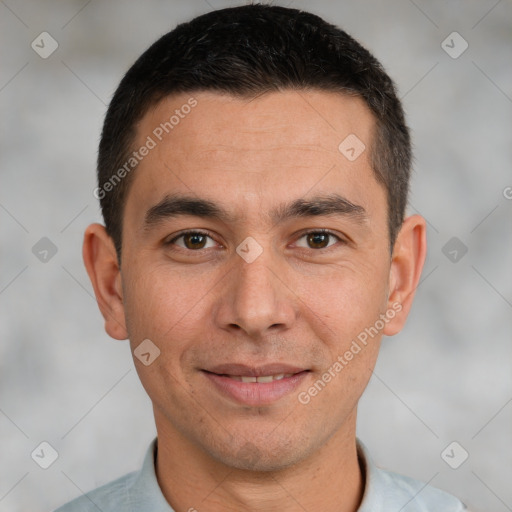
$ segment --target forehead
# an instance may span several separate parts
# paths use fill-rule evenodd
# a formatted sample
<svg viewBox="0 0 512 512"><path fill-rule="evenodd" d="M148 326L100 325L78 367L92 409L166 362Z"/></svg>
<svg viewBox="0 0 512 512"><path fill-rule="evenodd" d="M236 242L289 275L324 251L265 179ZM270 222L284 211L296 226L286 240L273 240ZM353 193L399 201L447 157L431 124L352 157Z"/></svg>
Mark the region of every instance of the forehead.
<svg viewBox="0 0 512 512"><path fill-rule="evenodd" d="M284 91L268 93L248 100L212 92L202 92L169 96L152 107L138 124L135 148L151 147L137 165L128 194L126 208L135 199L138 209L149 208L160 201L167 193L181 193L215 199L222 198L243 216L270 208L284 194L299 197L319 193L338 192L358 204L370 202L368 191L382 195L382 187L375 179L370 163L370 145L375 124L373 114L360 97L321 91Z"/></svg>
<svg viewBox="0 0 512 512"><path fill-rule="evenodd" d="M193 143L201 151L225 149L243 151L273 149L267 136L271 132L275 143L285 143L291 148L298 146L318 150L337 151L339 142L347 135L351 133L368 142L375 119L364 101L359 96L323 91L285 91L268 93L246 99L216 92L204 91L193 94L183 94L168 96L150 108L137 126L137 135L140 143L148 134L164 145L174 142L174 151L179 151L182 147L179 142Z"/></svg>

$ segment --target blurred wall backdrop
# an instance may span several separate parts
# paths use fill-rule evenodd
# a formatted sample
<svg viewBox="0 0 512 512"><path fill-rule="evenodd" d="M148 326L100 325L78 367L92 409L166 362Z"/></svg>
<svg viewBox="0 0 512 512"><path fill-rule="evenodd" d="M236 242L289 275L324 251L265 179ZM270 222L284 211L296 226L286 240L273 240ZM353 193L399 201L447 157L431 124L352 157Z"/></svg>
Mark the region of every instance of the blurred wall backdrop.
<svg viewBox="0 0 512 512"><path fill-rule="evenodd" d="M0 0L0 36L1 180L0 197L1 249L0 304L2 312L0 354L0 512L46 512L76 496L140 466L145 449L155 433L150 402L138 381L127 342L112 341L106 334L81 257L82 232L89 223L101 220L98 202L93 195L97 146L106 106L125 71L152 42L181 22L207 11L241 3L212 0L182 1L58 1ZM359 410L358 433L379 465L404 473L456 494L478 511L512 511L512 384L511 380L512 246L511 219L512 206L511 137L512 102L512 5L510 0L423 1L415 0L314 1L288 0L276 4L311 10L345 29L378 57L398 85L413 133L416 159L409 211L421 213L428 221L429 256L407 326L398 336L384 339L380 358Z"/></svg>

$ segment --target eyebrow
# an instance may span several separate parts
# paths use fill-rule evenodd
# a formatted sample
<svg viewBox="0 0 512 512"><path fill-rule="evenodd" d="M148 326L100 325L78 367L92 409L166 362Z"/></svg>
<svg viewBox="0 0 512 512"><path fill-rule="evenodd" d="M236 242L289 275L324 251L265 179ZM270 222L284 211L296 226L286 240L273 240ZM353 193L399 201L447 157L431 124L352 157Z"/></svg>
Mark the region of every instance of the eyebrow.
<svg viewBox="0 0 512 512"><path fill-rule="evenodd" d="M298 199L286 204L281 205L271 211L269 216L272 222L279 223L293 218L323 216L332 216L347 217L361 224L366 223L369 219L366 211L362 206L354 204L339 194L328 194L330 195L317 196L310 199ZM144 223L144 229L149 230L167 219L183 216L191 216L219 220L232 224L237 218L222 206L210 200L175 194L165 196L161 201L146 212Z"/></svg>

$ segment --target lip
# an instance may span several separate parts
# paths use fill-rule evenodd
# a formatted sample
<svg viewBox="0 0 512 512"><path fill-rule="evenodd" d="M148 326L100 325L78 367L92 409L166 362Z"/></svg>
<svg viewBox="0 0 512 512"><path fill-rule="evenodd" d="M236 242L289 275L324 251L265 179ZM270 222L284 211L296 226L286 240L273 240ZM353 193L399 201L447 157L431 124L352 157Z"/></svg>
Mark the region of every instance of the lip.
<svg viewBox="0 0 512 512"><path fill-rule="evenodd" d="M256 407L272 404L293 392L307 377L310 370L292 366L280 364L271 364L252 368L244 365L233 364L217 366L209 370L203 370L202 372L210 382L214 384L214 388L223 395L239 404ZM294 374L279 380L266 383L246 383L231 378L228 376L244 376L255 377L281 374Z"/></svg>
<svg viewBox="0 0 512 512"><path fill-rule="evenodd" d="M286 374L296 374L308 370L305 368L279 363L274 363L258 366L249 366L242 364L237 364L231 363L229 364L222 364L204 370L205 371L219 375L246 376L255 377L271 375Z"/></svg>

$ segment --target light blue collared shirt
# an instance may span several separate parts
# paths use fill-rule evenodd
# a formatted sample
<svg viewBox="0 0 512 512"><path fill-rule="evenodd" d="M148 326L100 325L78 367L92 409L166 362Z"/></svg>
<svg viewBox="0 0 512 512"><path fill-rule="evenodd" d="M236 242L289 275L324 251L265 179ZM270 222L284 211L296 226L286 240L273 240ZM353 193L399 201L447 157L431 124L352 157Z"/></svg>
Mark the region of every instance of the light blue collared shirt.
<svg viewBox="0 0 512 512"><path fill-rule="evenodd" d="M443 491L419 481L377 467L373 462L364 444L358 439L357 448L361 466L364 470L365 489L361 504L357 512L461 512L467 510L466 506L457 498ZM162 493L157 480L155 470L155 459L157 447L157 438L155 438L147 450L141 470L133 472L77 498L56 510L56 512L174 512ZM194 510L194 503L189 509ZM195 505L200 511L200 505Z"/></svg>

